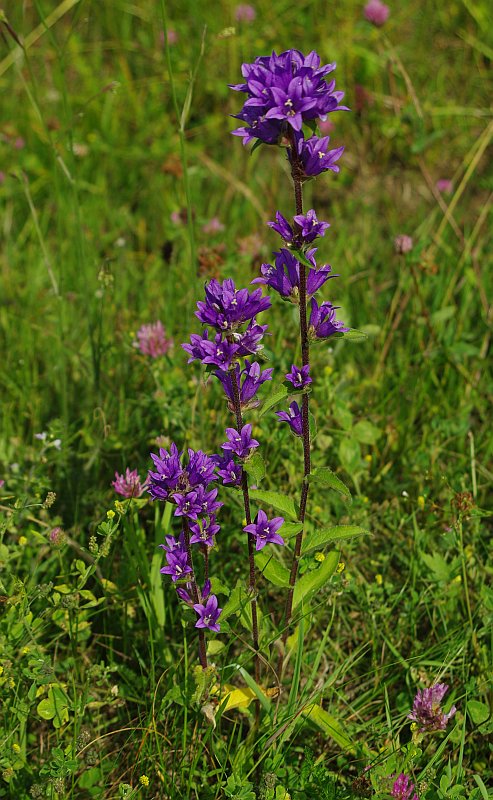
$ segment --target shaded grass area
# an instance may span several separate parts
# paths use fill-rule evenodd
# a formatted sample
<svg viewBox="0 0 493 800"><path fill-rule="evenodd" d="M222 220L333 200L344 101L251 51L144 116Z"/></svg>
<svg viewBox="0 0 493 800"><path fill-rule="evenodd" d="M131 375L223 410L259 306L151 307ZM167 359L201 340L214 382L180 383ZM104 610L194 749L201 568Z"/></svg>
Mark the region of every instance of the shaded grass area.
<svg viewBox="0 0 493 800"><path fill-rule="evenodd" d="M380 745L395 750L411 736L405 720L416 685L444 678L452 686L459 719L443 756L440 743L429 744L429 775L414 767L424 798L453 797L436 789L450 753L455 783L480 791L472 775L491 781L487 678L491 665L491 567L488 562L488 490L491 480L490 264L491 180L487 156L492 137L489 27L487 3L402 3L381 31L364 22L360 3L258 3L254 25L234 23L234 4L166 3L167 27L179 37L168 52L181 120L174 113L160 3L33 2L6 9L10 27L29 45L22 54L5 25L0 69L1 281L0 325L2 418L0 449L3 522L1 592L8 600L2 630L3 687L10 692L3 722L5 765L15 773L1 785L0 796L27 797L31 786L46 783L48 796L117 797L123 782L144 793L147 774L155 797L238 797L252 771L253 741L248 714L231 711L212 730L193 704L195 643L168 586L163 589L154 547L166 529L157 506L126 513L117 540L80 589L90 558L90 539L114 498L110 485L115 469L137 466L144 475L157 436L216 452L230 420L218 387L203 380L178 346L200 328L192 313L205 280L214 275L248 283L278 243L264 222L292 208L289 174L282 153L264 147L250 156L230 134L240 102L226 86L239 80L241 61L293 46L338 62L337 79L353 112L333 115L332 146L346 146L340 174L308 185L305 205L333 225L319 251L341 277L328 284L345 322L369 334L364 343L337 342L314 351L315 466L328 464L353 485L352 506L321 493L313 495L308 524L349 523L371 528L373 536L343 544L340 558L344 565L305 617L301 695L292 719L284 717L285 691L259 733L265 766L294 797L325 796L301 770L314 753L347 790ZM280 476L285 493L296 491L300 460L288 431L273 432L273 414L253 419L271 475ZM269 355L279 375L297 360L294 310L278 302L270 315ZM215 553L215 573L229 587L244 576L243 553L236 508L223 522L227 554ZM131 346L139 325L161 318L175 344L171 355L152 363ZM235 663L248 667L248 614L231 622L232 644L216 655L226 682L239 683ZM325 707L353 744L306 726L301 709L323 695ZM36 710L51 686L62 686L67 712L56 726ZM264 612L263 645L275 661L276 620L283 593L274 591ZM406 257L395 255L393 239L402 232L413 237L415 247ZM59 524L69 542L54 550L45 535ZM225 231L207 235L202 226L217 215ZM454 184L449 195L435 188L440 177ZM298 645L295 637L288 669L295 669ZM180 123L183 129L186 159L180 157ZM229 795L222 783L239 775ZM44 502L48 491L57 492L55 505Z"/></svg>

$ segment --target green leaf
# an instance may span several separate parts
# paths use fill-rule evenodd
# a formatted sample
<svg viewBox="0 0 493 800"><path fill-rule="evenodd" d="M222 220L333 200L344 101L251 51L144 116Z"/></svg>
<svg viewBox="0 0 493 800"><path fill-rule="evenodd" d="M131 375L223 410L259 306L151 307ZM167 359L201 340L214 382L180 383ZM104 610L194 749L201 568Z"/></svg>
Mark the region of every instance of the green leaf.
<svg viewBox="0 0 493 800"><path fill-rule="evenodd" d="M47 697L40 701L37 707L37 712L44 720L52 720L55 728L61 727L69 718L68 708L70 702L66 694L62 688L53 684L49 688Z"/></svg>
<svg viewBox="0 0 493 800"><path fill-rule="evenodd" d="M259 416L262 416L274 406L283 400L288 396L288 388L283 384L278 385L274 386L271 392L264 401Z"/></svg>
<svg viewBox="0 0 493 800"><path fill-rule="evenodd" d="M351 329L346 332L339 332L332 334L332 338L344 339L345 340L357 342L358 341L366 340L369 337L364 332L356 329Z"/></svg>
<svg viewBox="0 0 493 800"><path fill-rule="evenodd" d="M303 264L310 269L314 269L313 265L301 251L293 248L289 248L291 252L298 261Z"/></svg>
<svg viewBox="0 0 493 800"><path fill-rule="evenodd" d="M339 562L339 553L336 551L331 551L317 569L306 573L298 580L295 586L293 600L293 609L300 605L302 599L305 604L325 585L332 576Z"/></svg>
<svg viewBox="0 0 493 800"><path fill-rule="evenodd" d="M250 495L251 499L260 501L282 512L293 521L298 520L298 513L293 499L283 494L271 491L255 490L251 490Z"/></svg>
<svg viewBox="0 0 493 800"><path fill-rule="evenodd" d="M359 442L355 439L350 437L341 440L338 450L339 457L342 464L346 471L350 474L358 469L361 463L361 451Z"/></svg>
<svg viewBox="0 0 493 800"><path fill-rule="evenodd" d="M338 492L346 498L351 503L351 493L347 486L327 467L319 467L312 471L312 472L308 478L309 482L319 483L323 486L330 488Z"/></svg>
<svg viewBox="0 0 493 800"><path fill-rule="evenodd" d="M303 530L303 524L300 522L284 522L283 526L279 531L285 541L288 541L295 536L301 531Z"/></svg>
<svg viewBox="0 0 493 800"><path fill-rule="evenodd" d="M227 602L223 608L221 615L221 620L225 620L225 619L238 611L246 601L246 593L241 581L238 581L236 587L233 589Z"/></svg>
<svg viewBox="0 0 493 800"><path fill-rule="evenodd" d="M343 726L331 715L322 708L316 704L311 704L302 714L319 728L323 733L331 738L346 752L354 752L355 746L344 730Z"/></svg>
<svg viewBox="0 0 493 800"><path fill-rule="evenodd" d="M441 555L441 554L435 551L432 555L422 552L420 552L420 558L432 573L429 577L433 580L448 582L453 578L454 565L448 564L446 560Z"/></svg>
<svg viewBox="0 0 493 800"><path fill-rule="evenodd" d="M243 467L248 474L252 477L253 481L257 484L264 478L266 471L264 459L258 451L254 451L252 455L243 463Z"/></svg>
<svg viewBox="0 0 493 800"><path fill-rule="evenodd" d="M382 435L382 431L371 423L363 420L357 423L352 430L352 434L360 443L367 444L375 444L380 436Z"/></svg>
<svg viewBox="0 0 493 800"><path fill-rule="evenodd" d="M271 550L266 547L255 554L255 562L257 567L262 573L265 578L275 586L286 588L289 584L290 573L288 569L275 559ZM280 531L282 534L282 527Z"/></svg>
<svg viewBox="0 0 493 800"><path fill-rule="evenodd" d="M330 542L337 540L346 539L369 534L369 531L358 526L340 525L316 531L308 535L303 544L301 554L304 555L314 549L320 549Z"/></svg>
<svg viewBox="0 0 493 800"><path fill-rule="evenodd" d="M485 703L475 700L469 700L467 704L467 710L470 717L474 724L479 726L480 725L488 720L490 716L490 711L489 707Z"/></svg>

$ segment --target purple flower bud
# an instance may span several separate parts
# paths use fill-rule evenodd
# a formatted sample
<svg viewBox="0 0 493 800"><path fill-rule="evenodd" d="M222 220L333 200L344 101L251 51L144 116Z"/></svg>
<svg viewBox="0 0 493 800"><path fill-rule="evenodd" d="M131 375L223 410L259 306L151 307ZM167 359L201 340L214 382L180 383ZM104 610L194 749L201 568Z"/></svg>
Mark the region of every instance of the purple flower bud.
<svg viewBox="0 0 493 800"><path fill-rule="evenodd" d="M243 528L244 531L254 536L256 540L256 551L261 550L267 543L274 543L284 545L285 543L283 539L277 532L279 528L283 525L284 519L280 517L276 517L269 521L266 514L263 510L259 510L254 523L252 523Z"/></svg>

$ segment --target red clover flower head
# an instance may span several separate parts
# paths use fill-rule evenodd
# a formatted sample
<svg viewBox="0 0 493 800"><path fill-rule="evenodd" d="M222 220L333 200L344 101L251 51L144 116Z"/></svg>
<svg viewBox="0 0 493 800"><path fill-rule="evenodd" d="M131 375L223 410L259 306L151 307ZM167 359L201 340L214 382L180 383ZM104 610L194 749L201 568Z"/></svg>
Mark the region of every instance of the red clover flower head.
<svg viewBox="0 0 493 800"><path fill-rule="evenodd" d="M438 179L435 185L438 192L448 194L452 193L453 189L453 182L449 179Z"/></svg>
<svg viewBox="0 0 493 800"><path fill-rule="evenodd" d="M413 246L413 239L409 236L405 234L401 234L396 236L394 240L394 246L395 252L399 255L404 255L408 253L412 250Z"/></svg>
<svg viewBox="0 0 493 800"><path fill-rule="evenodd" d="M391 796L397 800L418 800L418 796L414 791L415 787L409 778L409 777L402 773L398 776L391 776L395 779L390 792Z"/></svg>
<svg viewBox="0 0 493 800"><path fill-rule="evenodd" d="M249 23L254 21L256 17L256 12L254 7L248 4L238 4L235 9L234 15L237 22L247 22Z"/></svg>
<svg viewBox="0 0 493 800"><path fill-rule="evenodd" d="M442 701L449 688L447 684L436 684L431 687L418 691L414 699L412 712L407 716L419 726L419 732L433 732L445 729L449 720L456 712L456 707L453 705L448 713L444 713L441 707Z"/></svg>
<svg viewBox="0 0 493 800"><path fill-rule="evenodd" d="M133 346L141 351L140 352L153 358L157 358L167 353L173 345L173 341L167 338L165 329L163 325L159 320L154 323L143 325L137 332L137 340L133 342Z"/></svg>
<svg viewBox="0 0 493 800"><path fill-rule="evenodd" d="M141 496L146 486L145 482L141 484L141 480L137 470L131 470L127 467L124 474L115 473L115 480L111 483L116 493L126 498L137 498Z"/></svg>
<svg viewBox="0 0 493 800"><path fill-rule="evenodd" d="M367 20L377 27L383 26L389 17L390 11L389 7L380 0L369 0L364 9L364 15Z"/></svg>

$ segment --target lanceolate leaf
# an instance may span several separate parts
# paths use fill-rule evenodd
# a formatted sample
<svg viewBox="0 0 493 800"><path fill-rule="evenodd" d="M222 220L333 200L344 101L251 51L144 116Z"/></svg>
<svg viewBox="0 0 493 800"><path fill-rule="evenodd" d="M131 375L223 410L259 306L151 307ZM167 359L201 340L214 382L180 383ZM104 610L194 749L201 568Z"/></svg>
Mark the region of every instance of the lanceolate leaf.
<svg viewBox="0 0 493 800"><path fill-rule="evenodd" d="M315 482L333 489L343 495L348 500L351 502L351 493L347 486L327 467L319 467L312 471L312 472L308 478L309 482Z"/></svg>
<svg viewBox="0 0 493 800"><path fill-rule="evenodd" d="M255 490L250 490L250 498L254 500L259 500L266 504L271 506L277 510L280 511L290 519L296 521L298 518L298 513L293 499L283 494L271 491Z"/></svg>
<svg viewBox="0 0 493 800"><path fill-rule="evenodd" d="M341 525L318 530L308 535L303 544L302 549L302 556L314 549L318 549L322 548L330 542L337 540L347 539L355 537L369 534L369 531L358 526L353 526Z"/></svg>
<svg viewBox="0 0 493 800"><path fill-rule="evenodd" d="M300 605L302 600L306 603L325 585L332 576L337 566L339 559L339 555L337 551L331 551L317 569L306 573L298 580L295 586L293 600L293 609Z"/></svg>
<svg viewBox="0 0 493 800"><path fill-rule="evenodd" d="M255 561L258 568L265 578L274 585L280 587L289 587L290 571L275 559L270 548L266 547L255 554ZM282 527L280 530L282 534Z"/></svg>
<svg viewBox="0 0 493 800"><path fill-rule="evenodd" d="M268 396L264 401L260 413L260 417L287 397L288 393L288 389L285 385L281 384L280 385L274 386L271 392Z"/></svg>
<svg viewBox="0 0 493 800"><path fill-rule="evenodd" d="M303 715L309 719L313 723L327 736L331 738L344 750L353 753L356 747L344 730L343 726L331 715L320 706L313 704L304 711Z"/></svg>
<svg viewBox="0 0 493 800"><path fill-rule="evenodd" d="M251 476L254 483L258 484L263 478L266 472L264 459L259 452L256 451L244 462L243 467L247 473Z"/></svg>

